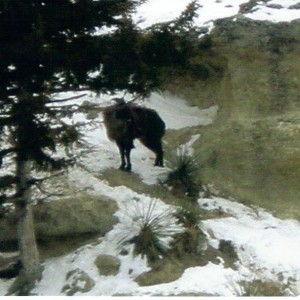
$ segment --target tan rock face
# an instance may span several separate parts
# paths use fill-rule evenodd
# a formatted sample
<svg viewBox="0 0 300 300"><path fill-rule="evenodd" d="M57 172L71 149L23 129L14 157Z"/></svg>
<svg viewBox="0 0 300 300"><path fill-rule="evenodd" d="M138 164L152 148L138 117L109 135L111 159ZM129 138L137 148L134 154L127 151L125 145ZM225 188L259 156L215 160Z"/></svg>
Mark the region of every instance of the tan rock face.
<svg viewBox="0 0 300 300"><path fill-rule="evenodd" d="M222 72L212 72L205 80L189 76L174 79L165 86L175 94L183 97L193 104L203 108L213 104L219 105L218 119L213 126L199 128L202 137L194 145L195 153L201 164L201 178L204 183L212 183L226 195L233 196L244 201L262 206L276 213L282 217L292 217L300 219L300 212L298 203L300 196L300 141L299 136L300 120L299 116L300 106L300 95L299 91L300 81L300 22L284 23L275 23L254 21L244 18L239 18L235 21L229 19L219 20L211 35L209 47L199 49L199 55L194 61L205 62L212 66L212 61L221 67Z"/></svg>
<svg viewBox="0 0 300 300"><path fill-rule="evenodd" d="M300 107L298 87L300 82L299 71L300 73L300 63L298 58L300 53L300 22L296 21L289 23L274 23L253 21L242 18L234 22L227 20L220 20L215 30L212 35L213 44L217 53L222 54L227 61L228 83L230 83L228 87L229 91L232 96L231 103L231 114L234 118L234 113L242 114L245 116L256 117L287 112L296 107Z"/></svg>
<svg viewBox="0 0 300 300"><path fill-rule="evenodd" d="M68 198L39 204L34 206L34 210L35 228L38 239L48 239L52 237L65 236L74 236L86 233L99 233L99 235L103 235L111 229L113 225L117 223L117 218L113 216L117 209L117 205L113 200L102 197L95 198L82 194L72 198ZM8 218L4 218L0 219L0 241L14 241L16 237L16 224L13 215Z"/></svg>

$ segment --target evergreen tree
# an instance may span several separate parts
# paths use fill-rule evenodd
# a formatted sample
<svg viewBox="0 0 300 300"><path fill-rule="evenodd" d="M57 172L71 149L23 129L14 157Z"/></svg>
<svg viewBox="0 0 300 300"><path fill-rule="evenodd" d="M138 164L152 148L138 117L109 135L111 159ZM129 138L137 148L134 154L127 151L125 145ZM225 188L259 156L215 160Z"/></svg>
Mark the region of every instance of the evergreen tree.
<svg viewBox="0 0 300 300"><path fill-rule="evenodd" d="M27 295L41 275L41 270L33 225L31 188L37 181L32 174L33 169L58 170L73 162L64 158L55 158L52 154L60 144L67 146L78 139L78 133L74 127L64 123L61 118L72 111L68 112L69 107L62 105L54 106L53 93L64 91L78 91L88 89L93 89L101 93L113 92L117 90L124 90L144 96L160 85L159 68L166 65L160 62L164 57L168 67L174 64L185 65L188 46L182 48L181 39L174 30L174 26L163 25L163 31L155 29L149 34L142 33L135 27L130 18L130 14L138 4L146 1L130 0L23 0L0 0L0 166L1 170L0 181L0 204L9 201L15 203L18 222L18 240L22 269L19 279L19 284L14 292ZM98 34L95 30L112 28L111 34ZM4 173L7 165L15 165L13 172ZM89 76L93 72L98 76ZM159 41L164 43L159 46Z"/></svg>
<svg viewBox="0 0 300 300"><path fill-rule="evenodd" d="M30 187L35 181L32 177L32 168L60 169L68 163L65 159L55 159L50 155L56 148L57 143L70 143L78 137L72 128L61 121L60 116L63 112L63 108L54 108L48 105L52 101L51 94L57 91L66 90L77 90L88 87L94 87L101 91L112 90L116 88L125 88L133 68L129 65L125 66L123 73L112 73L107 71L106 64L114 60L113 55L110 50L113 38L94 34L96 28L116 26L116 33L122 42L123 28L128 27L128 14L139 1L117 0L113 1L105 0L100 1L84 0L73 1L69 0L28 0L24 1L12 0L0 0L0 106L1 110L0 121L1 140L0 161L9 160L15 165L14 175L6 174L0 178L0 184L5 188L14 187L15 194L2 193L1 198L2 202L10 200L14 202L18 219L18 241L21 261L23 266L18 287L18 293L25 294L29 292L35 281L40 279L41 271L33 226L31 191ZM97 71L102 64L103 74L94 82L88 76L89 71ZM121 47L116 40L116 47ZM132 82L133 88L136 83Z"/></svg>

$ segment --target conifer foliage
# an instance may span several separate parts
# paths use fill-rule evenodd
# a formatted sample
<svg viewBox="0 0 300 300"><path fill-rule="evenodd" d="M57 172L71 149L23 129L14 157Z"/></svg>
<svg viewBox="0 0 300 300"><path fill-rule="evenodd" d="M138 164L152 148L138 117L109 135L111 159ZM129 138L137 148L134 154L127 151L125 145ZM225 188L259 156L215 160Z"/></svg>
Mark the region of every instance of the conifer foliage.
<svg viewBox="0 0 300 300"><path fill-rule="evenodd" d="M123 48L126 41L122 34L132 30L133 40L135 32L128 15L140 1L118 0L113 1L107 0L94 1L90 0L28 0L24 1L12 0L0 0L0 7L0 158L1 174L0 172L1 204L9 201L15 203L18 222L18 239L22 269L19 282L13 292L26 295L33 286L34 282L40 278L41 272L33 228L31 187L36 181L32 176L32 169L59 169L69 164L69 160L52 156L58 144L68 145L78 138L76 130L62 121L62 116L68 113L69 107L61 103L55 107L52 94L57 92L93 88L100 92L112 91L117 88L134 90L137 84L132 80L135 66L130 59L121 61L116 60L115 64L122 63L124 72L113 72L108 66L119 53L114 49ZM95 29L114 27L115 35L95 34ZM101 71L101 75L94 79L89 76L90 72ZM134 56L132 45L127 42L128 55ZM10 170L6 175L7 165Z"/></svg>

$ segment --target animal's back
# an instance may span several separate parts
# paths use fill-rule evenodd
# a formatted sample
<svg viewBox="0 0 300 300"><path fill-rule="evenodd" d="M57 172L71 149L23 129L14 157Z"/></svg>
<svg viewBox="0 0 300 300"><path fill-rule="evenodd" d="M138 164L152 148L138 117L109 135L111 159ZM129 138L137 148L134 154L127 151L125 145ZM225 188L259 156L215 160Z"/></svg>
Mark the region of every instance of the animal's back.
<svg viewBox="0 0 300 300"><path fill-rule="evenodd" d="M130 109L132 109L135 121L141 134L145 136L150 136L154 138L158 138L158 139L162 138L165 133L165 130L166 126L164 122L155 110L143 107L135 106L134 106Z"/></svg>
<svg viewBox="0 0 300 300"><path fill-rule="evenodd" d="M121 105L117 104L106 108L103 112L104 122L105 126L107 130L107 134L110 139L116 141L122 139L131 139L143 137L157 140L162 138L165 133L165 129L166 127L164 122L155 110L143 107L138 106L134 104L127 104Z"/></svg>

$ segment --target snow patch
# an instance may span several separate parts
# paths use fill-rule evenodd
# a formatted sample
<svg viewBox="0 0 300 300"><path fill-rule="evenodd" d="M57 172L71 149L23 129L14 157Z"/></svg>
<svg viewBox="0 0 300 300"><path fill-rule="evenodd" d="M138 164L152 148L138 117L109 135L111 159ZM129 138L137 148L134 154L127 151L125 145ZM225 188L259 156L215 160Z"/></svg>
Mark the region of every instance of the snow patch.
<svg viewBox="0 0 300 300"><path fill-rule="evenodd" d="M242 204L233 202L222 198L214 198L212 199L199 199L199 205L205 209L210 210L220 210L232 216L216 219L212 219L203 221L203 227L206 232L212 232L214 237L212 239L232 241L236 249L242 265L245 266L264 280L279 281L284 284L288 284L292 279L300 282L300 256L298 255L300 248L300 223L294 220L281 220L274 217L270 214L259 208L253 208L247 207Z"/></svg>

